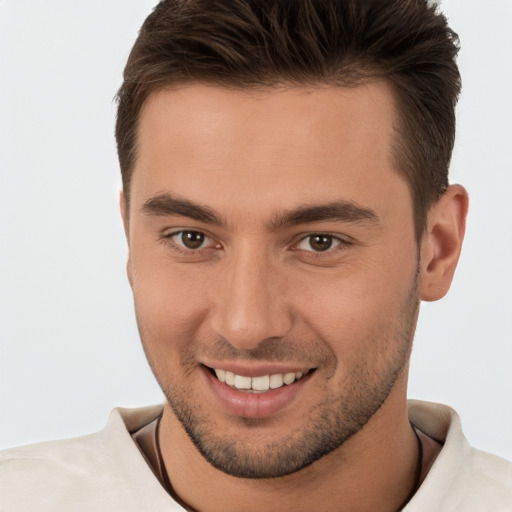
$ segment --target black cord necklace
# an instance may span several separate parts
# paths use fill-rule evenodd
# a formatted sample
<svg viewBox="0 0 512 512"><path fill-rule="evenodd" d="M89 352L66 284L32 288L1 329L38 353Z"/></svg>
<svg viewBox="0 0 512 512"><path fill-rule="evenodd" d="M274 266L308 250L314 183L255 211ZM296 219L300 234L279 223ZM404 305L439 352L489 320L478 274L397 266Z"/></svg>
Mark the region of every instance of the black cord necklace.
<svg viewBox="0 0 512 512"><path fill-rule="evenodd" d="M159 467L159 471L164 487L170 494L174 496L175 494L173 491L163 459L162 453L161 452L159 435L160 425L163 413L158 417L155 432L155 444L157 455Z"/></svg>
<svg viewBox="0 0 512 512"><path fill-rule="evenodd" d="M403 509L416 493L420 485L423 463L423 444L417 430L416 426L411 423L411 427L416 438L417 442L418 450L416 471L414 484L408 496L396 511L399 512L403 510ZM164 487L170 495L171 494L176 500L177 497L173 490L163 459L160 446L159 432L162 415L160 415L157 420L155 432L155 444L159 466L159 470ZM182 507L186 505L179 500Z"/></svg>
<svg viewBox="0 0 512 512"><path fill-rule="evenodd" d="M423 444L419 435L416 426L410 422L412 429L417 441L418 449L417 462L415 478L414 484L408 496L396 511L399 512L404 508L413 497L417 491L420 485L422 471L423 465Z"/></svg>

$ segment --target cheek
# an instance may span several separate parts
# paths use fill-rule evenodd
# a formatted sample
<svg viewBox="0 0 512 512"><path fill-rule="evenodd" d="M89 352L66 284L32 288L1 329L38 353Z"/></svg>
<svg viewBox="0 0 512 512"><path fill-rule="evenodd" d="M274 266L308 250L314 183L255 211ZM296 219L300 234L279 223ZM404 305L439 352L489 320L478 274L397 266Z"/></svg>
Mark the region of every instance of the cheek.
<svg viewBox="0 0 512 512"><path fill-rule="evenodd" d="M385 344L386 340L394 339L400 330L404 314L404 305L408 303L413 285L416 266L414 259L405 261L384 263L368 261L351 264L328 275L302 278L300 288L290 291L296 299L295 304L308 328L327 343L344 360L350 360L360 357L363 352L372 351L371 344ZM294 279L297 284L299 279Z"/></svg>
<svg viewBox="0 0 512 512"><path fill-rule="evenodd" d="M132 264L133 286L133 293L138 324L142 339L146 346L146 350L157 351L162 354L172 348L174 349L189 345L191 341L197 338L197 334L208 311L206 288L205 280L195 272L192 265L172 265L166 261L134 258Z"/></svg>

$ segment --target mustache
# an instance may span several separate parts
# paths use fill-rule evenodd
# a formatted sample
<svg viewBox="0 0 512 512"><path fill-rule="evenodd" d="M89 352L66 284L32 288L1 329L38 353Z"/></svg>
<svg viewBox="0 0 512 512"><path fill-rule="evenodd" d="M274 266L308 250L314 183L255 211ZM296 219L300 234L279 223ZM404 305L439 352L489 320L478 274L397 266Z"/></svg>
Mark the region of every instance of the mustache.
<svg viewBox="0 0 512 512"><path fill-rule="evenodd" d="M257 346L251 349L238 349L225 339L220 337L209 343L197 343L193 349L191 343L182 362L197 361L197 352L200 351L201 355L218 360L285 363L294 362L302 363L306 362L312 366L317 367L335 359L335 355L327 344L317 342L312 345L290 340L285 338L270 338L262 340Z"/></svg>

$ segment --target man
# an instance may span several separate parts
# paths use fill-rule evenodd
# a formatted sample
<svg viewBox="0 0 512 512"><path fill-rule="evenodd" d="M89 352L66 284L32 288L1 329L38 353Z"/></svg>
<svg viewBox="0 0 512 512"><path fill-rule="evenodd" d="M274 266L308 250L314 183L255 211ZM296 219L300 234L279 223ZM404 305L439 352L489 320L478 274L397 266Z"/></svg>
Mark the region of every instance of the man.
<svg viewBox="0 0 512 512"><path fill-rule="evenodd" d="M124 189L120 205L129 247L128 276L133 292L140 334L147 357L167 399L164 407L114 412L104 432L85 438L12 450L3 454L2 497L5 510L379 510L509 510L512 505L512 471L510 463L468 447L454 411L438 405L406 401L408 365L420 300L438 300L449 290L464 235L468 198L463 187L448 184L447 174L455 130L454 106L460 89L456 37L436 9L423 1L187 1L163 1L146 21L129 58L120 92L116 132Z"/></svg>

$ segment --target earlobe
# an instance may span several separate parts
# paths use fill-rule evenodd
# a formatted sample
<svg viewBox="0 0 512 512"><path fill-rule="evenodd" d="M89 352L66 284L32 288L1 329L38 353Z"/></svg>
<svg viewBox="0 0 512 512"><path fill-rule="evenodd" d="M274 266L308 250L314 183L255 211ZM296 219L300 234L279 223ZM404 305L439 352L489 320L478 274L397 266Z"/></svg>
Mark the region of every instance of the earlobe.
<svg viewBox="0 0 512 512"><path fill-rule="evenodd" d="M433 301L441 299L449 290L459 257L464 236L469 199L466 191L461 185L451 185L440 199L431 209L428 216L427 229L422 241L421 252L421 274L420 299L427 301Z"/></svg>

